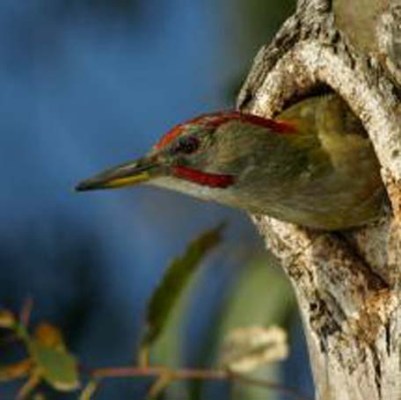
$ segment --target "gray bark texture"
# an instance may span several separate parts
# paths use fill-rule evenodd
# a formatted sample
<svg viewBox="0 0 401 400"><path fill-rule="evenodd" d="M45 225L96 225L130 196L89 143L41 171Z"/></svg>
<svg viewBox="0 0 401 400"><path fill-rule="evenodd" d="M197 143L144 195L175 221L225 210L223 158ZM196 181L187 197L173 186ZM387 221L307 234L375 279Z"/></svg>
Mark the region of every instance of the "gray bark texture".
<svg viewBox="0 0 401 400"><path fill-rule="evenodd" d="M318 400L401 400L401 122L400 92L401 74L401 4L390 0L299 0L295 14L285 22L272 42L259 51L238 98L238 109L267 117L273 116L289 103L327 87L342 96L363 123L373 144L381 166L382 177L390 198L391 208L384 213L382 221L372 226L352 231L331 233L321 233L305 229L264 216L252 217L268 247L279 259L295 290L303 321Z"/></svg>

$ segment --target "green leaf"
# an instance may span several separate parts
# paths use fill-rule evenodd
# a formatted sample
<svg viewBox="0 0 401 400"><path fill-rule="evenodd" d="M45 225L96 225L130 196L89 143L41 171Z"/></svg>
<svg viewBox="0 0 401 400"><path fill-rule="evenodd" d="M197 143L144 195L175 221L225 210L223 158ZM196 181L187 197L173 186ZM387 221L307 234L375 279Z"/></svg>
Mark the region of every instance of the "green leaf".
<svg viewBox="0 0 401 400"><path fill-rule="evenodd" d="M35 365L34 372L36 373L50 385L54 388L60 391L71 391L79 388L79 375L77 361L73 355L68 351L65 345L60 331L55 327L47 323L42 323L36 328L35 336L28 341L28 347L31 358Z"/></svg>
<svg viewBox="0 0 401 400"><path fill-rule="evenodd" d="M267 327L273 325L279 325L285 327L290 316L296 308L295 299L289 283L283 272L278 268L277 263L272 256L264 253L263 257L257 256L247 261L239 271L238 278L231 287L227 287L226 291L229 295L223 304L217 305L217 311L209 330L209 335L201 345L200 358L195 361L196 365L209 366L213 359L217 356L227 334L238 327L245 328L257 325ZM241 399L254 400L262 398L277 399L276 393L272 391L267 395L263 389L249 385L235 385L232 399ZM256 377L274 381L278 379L277 365L269 365L254 373ZM204 397L205 382L195 381L191 383L191 399L200 399Z"/></svg>
<svg viewBox="0 0 401 400"><path fill-rule="evenodd" d="M168 268L161 282L151 297L147 310L146 323L146 330L142 340L142 349L150 347L158 338L162 332L179 298L191 276L196 270L200 263L210 251L220 243L222 230L224 229L224 224L220 224L215 228L202 233L199 237L189 244L183 255L172 262Z"/></svg>
<svg viewBox="0 0 401 400"><path fill-rule="evenodd" d="M226 306L221 323L221 339L223 339L228 332L238 327L254 326L254 324L268 326L276 324L283 326L289 315L296 307L295 298L291 287L286 277L280 268L278 268L277 261L270 255L268 254L261 257L257 257L251 260L240 272L239 278L232 292L231 299Z"/></svg>
<svg viewBox="0 0 401 400"><path fill-rule="evenodd" d="M229 332L239 327L243 328L257 325L266 326L277 325L285 327L289 317L296 307L295 299L290 284L272 256L257 258L251 261L242 271L236 286L232 293L231 301L227 304L220 328L220 349L224 339ZM270 391L267 395L263 389L249 385L235 385L233 399L259 400L262 396L267 399L272 400L280 398L278 392ZM277 364L272 364L253 372L253 377L273 381L279 381L279 372Z"/></svg>
<svg viewBox="0 0 401 400"><path fill-rule="evenodd" d="M77 389L79 386L79 381L77 364L76 359L72 355L65 351L60 349L55 349L47 347L35 341L31 345L31 349L32 355L43 379L54 388L60 391L71 391Z"/></svg>

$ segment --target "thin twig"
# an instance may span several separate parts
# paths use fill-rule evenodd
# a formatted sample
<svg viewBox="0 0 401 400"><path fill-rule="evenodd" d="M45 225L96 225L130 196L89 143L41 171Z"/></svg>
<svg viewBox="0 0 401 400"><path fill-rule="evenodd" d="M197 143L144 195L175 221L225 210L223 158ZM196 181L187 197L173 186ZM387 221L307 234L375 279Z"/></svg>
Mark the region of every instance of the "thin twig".
<svg viewBox="0 0 401 400"><path fill-rule="evenodd" d="M226 380L233 381L244 384L256 386L278 391L286 394L296 400L311 400L302 395L295 390L280 384L264 380L252 378L250 377L224 370L192 369L185 369L171 370L165 367L108 367L106 368L99 368L92 371L91 376L97 379L113 378L136 377L158 377L162 376L168 372L172 380Z"/></svg>
<svg viewBox="0 0 401 400"><path fill-rule="evenodd" d="M91 376L98 379L111 378L139 377L156 377L160 375L167 370L163 367L145 367L147 368L139 367L108 367L104 368L99 368L91 371Z"/></svg>

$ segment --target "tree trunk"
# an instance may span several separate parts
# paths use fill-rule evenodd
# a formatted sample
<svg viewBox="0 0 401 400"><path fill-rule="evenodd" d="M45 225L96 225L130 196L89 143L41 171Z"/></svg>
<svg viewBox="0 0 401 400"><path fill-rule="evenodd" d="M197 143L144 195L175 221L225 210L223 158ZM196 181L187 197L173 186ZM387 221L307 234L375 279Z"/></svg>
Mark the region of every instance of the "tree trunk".
<svg viewBox="0 0 401 400"><path fill-rule="evenodd" d="M343 97L363 123L373 144L382 168L382 177L390 199L391 209L384 213L382 221L366 228L345 232L327 233L308 230L264 216L252 216L267 245L280 260L296 292L303 321L316 388L316 398L322 400L401 400L401 278L401 125L399 92L401 53L401 7L388 0L300 0L295 14L286 21L272 42L260 50L249 75L239 95L238 109L264 116L272 116L297 99L328 88Z"/></svg>

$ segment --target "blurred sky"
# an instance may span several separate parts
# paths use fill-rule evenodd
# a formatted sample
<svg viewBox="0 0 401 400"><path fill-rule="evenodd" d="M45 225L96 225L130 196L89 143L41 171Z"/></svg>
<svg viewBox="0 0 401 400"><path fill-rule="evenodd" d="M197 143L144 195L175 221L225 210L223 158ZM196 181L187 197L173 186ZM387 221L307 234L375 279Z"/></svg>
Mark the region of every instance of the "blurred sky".
<svg viewBox="0 0 401 400"><path fill-rule="evenodd" d="M77 350L93 364L129 362L145 302L167 262L185 248L186 243L204 229L226 218L230 225L226 247L214 262L220 265L209 284L212 298L216 297L233 270L253 253L261 251L262 245L247 217L239 212L165 191L148 188L81 194L73 193L73 187L78 181L106 167L141 156L170 126L194 115L234 106L234 88L239 86L257 50L275 30L291 9L291 2L271 1L270 12L263 6L266 23L252 20L259 2L255 0L209 0L199 1L177 0L1 0L0 5L0 138L1 178L0 201L0 305L17 309L28 295L35 300L34 313L44 318L54 318L71 332Z"/></svg>

